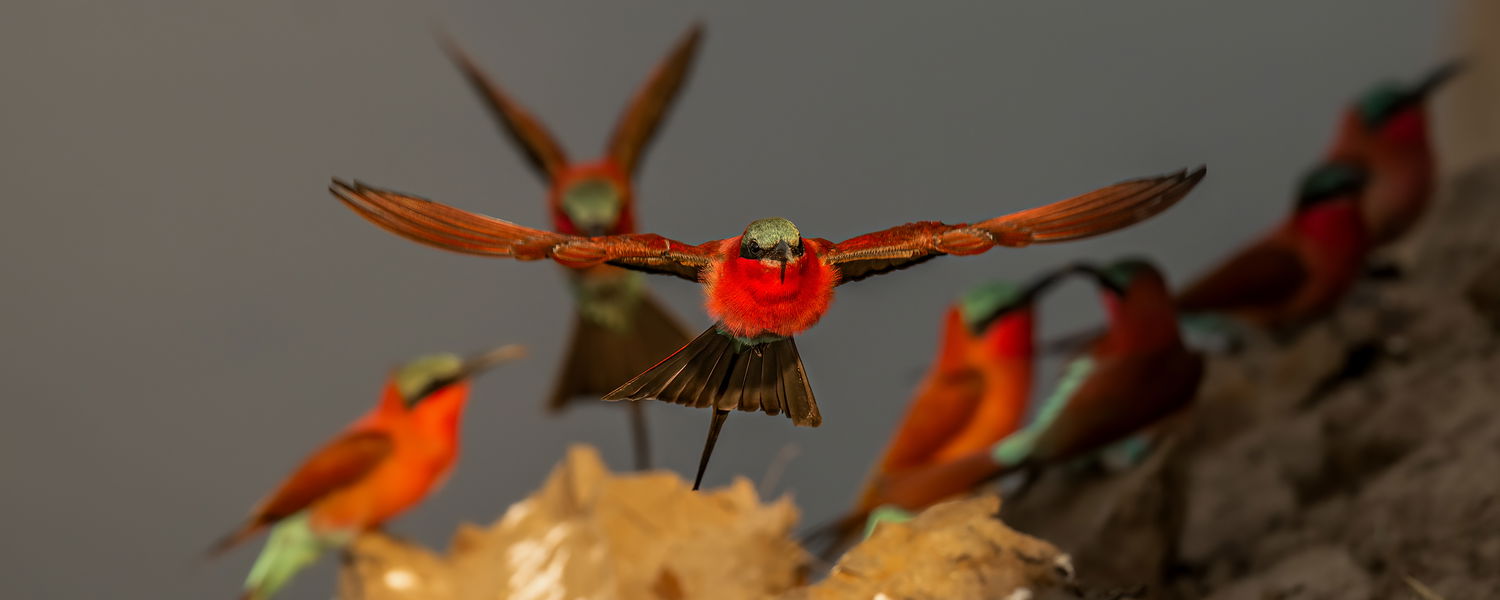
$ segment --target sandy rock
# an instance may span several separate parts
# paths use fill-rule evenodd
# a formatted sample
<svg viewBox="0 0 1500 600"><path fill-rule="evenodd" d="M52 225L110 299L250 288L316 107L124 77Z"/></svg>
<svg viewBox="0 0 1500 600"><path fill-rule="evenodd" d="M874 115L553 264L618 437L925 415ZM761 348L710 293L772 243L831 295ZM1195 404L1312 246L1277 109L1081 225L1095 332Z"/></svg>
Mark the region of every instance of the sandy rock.
<svg viewBox="0 0 1500 600"><path fill-rule="evenodd" d="M675 473L653 473L616 476L609 473L593 449L576 446L535 495L512 506L499 521L488 527L464 526L457 534L447 557L378 535L361 537L353 550L358 559L343 570L340 588L341 598L367 600L455 600L505 598L541 600L584 598L683 600L695 598L758 599L778 596L801 582L808 557L790 537L798 514L788 499L761 505L750 482L740 479L727 488L695 494Z"/></svg>
<svg viewBox="0 0 1500 600"><path fill-rule="evenodd" d="M1190 470L1184 491L1186 508L1178 545L1179 560L1191 564L1203 564L1223 554L1235 555L1247 549L1246 540L1256 539L1277 527L1290 521L1297 508L1296 494L1278 467L1270 462L1250 460L1241 455L1228 454L1208 456L1197 462Z"/></svg>
<svg viewBox="0 0 1500 600"><path fill-rule="evenodd" d="M1349 541L1357 557L1382 566L1386 574L1379 584L1387 594L1403 593L1408 586L1404 578L1411 575L1446 599L1493 598L1500 593L1500 522L1500 464L1500 420L1493 409L1484 415L1475 415L1447 435L1435 437L1374 480L1358 495L1351 513Z"/></svg>
<svg viewBox="0 0 1500 600"><path fill-rule="evenodd" d="M1497 252L1494 224L1500 223L1500 203L1495 202L1496 190L1500 190L1500 167L1494 161L1449 179L1420 228L1422 235L1421 251L1415 268L1411 269L1411 277L1421 284L1434 289L1458 291L1467 286Z"/></svg>
<svg viewBox="0 0 1500 600"><path fill-rule="evenodd" d="M929 508L908 523L884 523L869 538L842 556L825 580L786 597L790 600L925 600L1028 600L1070 581L1074 574L1071 559L1051 544L1010 529L996 517L1001 506L998 497L990 496L942 503Z"/></svg>
<svg viewBox="0 0 1500 600"><path fill-rule="evenodd" d="M1119 474L1101 476L1096 472L1079 473L1059 468L1043 477L1023 496L1007 504L1004 518L1014 527L1052 542L1071 554L1082 579L1090 588L1133 589L1149 582L1169 564L1172 544L1171 525L1164 521L1170 514L1165 484L1167 459L1175 442L1167 440L1142 464ZM1147 589L1139 597L1156 598L1159 590Z"/></svg>
<svg viewBox="0 0 1500 600"><path fill-rule="evenodd" d="M1481 269L1465 291L1465 297L1470 303L1489 323L1493 329L1500 330L1500 260L1493 260Z"/></svg>
<svg viewBox="0 0 1500 600"><path fill-rule="evenodd" d="M1209 596L1207 600L1262 600L1268 598L1291 600L1365 600L1372 597L1368 574L1343 549L1332 547L1318 547L1290 556L1265 572L1243 579Z"/></svg>

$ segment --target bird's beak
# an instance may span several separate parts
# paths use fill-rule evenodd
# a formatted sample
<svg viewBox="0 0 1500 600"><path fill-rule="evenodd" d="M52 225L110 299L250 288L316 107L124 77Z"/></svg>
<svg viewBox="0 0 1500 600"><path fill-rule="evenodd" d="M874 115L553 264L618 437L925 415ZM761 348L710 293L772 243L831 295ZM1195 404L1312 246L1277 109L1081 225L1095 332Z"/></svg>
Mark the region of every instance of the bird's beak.
<svg viewBox="0 0 1500 600"><path fill-rule="evenodd" d="M467 379L482 373L494 367L526 356L527 351L524 345L512 344L496 348L475 356L466 359L454 381Z"/></svg>
<svg viewBox="0 0 1500 600"><path fill-rule="evenodd" d="M1108 290L1118 297L1123 297L1126 292L1125 287L1110 277L1108 273L1094 265L1082 264L1078 264L1071 267L1071 270L1089 275L1103 288Z"/></svg>
<svg viewBox="0 0 1500 600"><path fill-rule="evenodd" d="M449 376L429 382L414 398L421 398L452 385L463 382L491 368L526 355L526 350L524 346L513 344L499 347L481 354L466 359L456 372Z"/></svg>
<svg viewBox="0 0 1500 600"><path fill-rule="evenodd" d="M1088 271L1083 263L1076 263L1059 269L1038 278L1023 289L1019 297L1018 305L1030 304L1046 290L1072 274Z"/></svg>
<svg viewBox="0 0 1500 600"><path fill-rule="evenodd" d="M1419 97L1425 97L1430 94L1464 70L1466 62L1460 59L1455 59L1446 63L1435 69L1424 78L1418 85L1414 94Z"/></svg>
<svg viewBox="0 0 1500 600"><path fill-rule="evenodd" d="M787 264L792 257L792 250L789 244L784 241L780 241L771 249L774 253L773 258L780 262L780 275L781 283L784 283Z"/></svg>

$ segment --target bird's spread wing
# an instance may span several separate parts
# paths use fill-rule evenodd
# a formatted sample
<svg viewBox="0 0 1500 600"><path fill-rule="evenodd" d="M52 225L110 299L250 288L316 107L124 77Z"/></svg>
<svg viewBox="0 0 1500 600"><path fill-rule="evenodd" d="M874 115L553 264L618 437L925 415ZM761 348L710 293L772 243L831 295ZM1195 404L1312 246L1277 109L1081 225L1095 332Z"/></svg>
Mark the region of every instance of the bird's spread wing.
<svg viewBox="0 0 1500 600"><path fill-rule="evenodd" d="M462 72L473 89L480 94L508 137L523 151L532 167L541 174L553 179L557 178L568 164L568 159L562 147L546 128L531 114L514 100L478 67L474 60L450 38L440 35L439 40L449 56Z"/></svg>
<svg viewBox="0 0 1500 600"><path fill-rule="evenodd" d="M275 492L259 506L253 519L263 523L271 523L300 512L324 496L353 484L363 478L382 462L392 451L393 443L389 436L381 432L361 431L346 434L326 445L305 461L297 471L280 485Z"/></svg>
<svg viewBox="0 0 1500 600"><path fill-rule="evenodd" d="M702 35L702 26L695 24L678 42L665 60L657 66L647 81L633 98L618 122L608 147L608 154L625 173L634 173L642 153L649 144L685 80L695 58Z"/></svg>
<svg viewBox="0 0 1500 600"><path fill-rule="evenodd" d="M833 245L821 254L824 260L840 270L843 283L908 267L944 254L963 255L978 254L997 246L1019 247L1039 243L1052 243L1088 237L1116 230L1156 215L1184 197L1206 175L1206 168L1201 167L1191 172L1185 170L1170 175L1126 181L1066 200L972 224L950 225L937 222L916 222L861 236Z"/></svg>
<svg viewBox="0 0 1500 600"><path fill-rule="evenodd" d="M329 189L334 196L371 223L398 235L423 244L459 253L530 260L549 258L570 267L581 268L605 263L646 272L674 275L697 282L702 269L710 263L719 241L693 246L653 234L634 234L594 237L575 236L521 226L499 219L458 209L428 200L352 183L335 180Z"/></svg>

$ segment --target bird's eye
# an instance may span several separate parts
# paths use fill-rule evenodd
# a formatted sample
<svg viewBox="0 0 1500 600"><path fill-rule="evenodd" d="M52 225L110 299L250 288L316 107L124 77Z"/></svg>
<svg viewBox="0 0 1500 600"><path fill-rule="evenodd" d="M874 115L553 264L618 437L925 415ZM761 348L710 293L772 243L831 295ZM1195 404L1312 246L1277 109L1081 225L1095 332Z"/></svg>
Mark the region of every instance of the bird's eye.
<svg viewBox="0 0 1500 600"><path fill-rule="evenodd" d="M760 246L756 240L752 240L749 242L749 246L752 252L760 252Z"/></svg>

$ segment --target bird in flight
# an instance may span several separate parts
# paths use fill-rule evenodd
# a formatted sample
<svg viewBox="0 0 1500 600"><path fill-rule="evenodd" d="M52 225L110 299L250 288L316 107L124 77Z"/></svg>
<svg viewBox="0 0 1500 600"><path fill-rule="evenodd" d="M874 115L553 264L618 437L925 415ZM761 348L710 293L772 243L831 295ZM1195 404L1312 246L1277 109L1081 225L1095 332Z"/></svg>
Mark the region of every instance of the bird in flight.
<svg viewBox="0 0 1500 600"><path fill-rule="evenodd" d="M783 217L752 221L739 236L692 245L654 234L627 234L589 237L534 229L416 197L335 179L329 191L363 218L388 231L429 246L465 254L531 260L550 259L574 269L607 265L683 278L703 285L706 309L715 322L698 337L604 397L610 401L651 399L712 409L712 419L694 485L698 487L722 425L731 410L786 414L795 425L817 427L823 420L792 336L814 326L830 307L836 286L919 264L943 255L976 255L998 246L1016 247L1081 239L1113 231L1155 216L1187 195L1206 175L1205 167L1126 181L1062 201L974 223L952 225L933 221L909 223L839 242L803 237L796 225Z"/></svg>
<svg viewBox="0 0 1500 600"><path fill-rule="evenodd" d="M495 82L451 38L439 37L445 50L500 124L507 137L524 154L530 167L549 183L548 204L555 232L595 236L636 232L636 207L633 180L646 151L687 79L702 39L702 27L695 24L685 33L637 91L618 120L602 158L586 162L573 160L546 127ZM685 344L691 335L645 288L642 274L601 264L590 269L567 269L577 309L571 340L547 406L552 411L562 411L572 400L603 395L652 365L657 358ZM628 403L636 468L649 468L649 447L643 404Z"/></svg>

